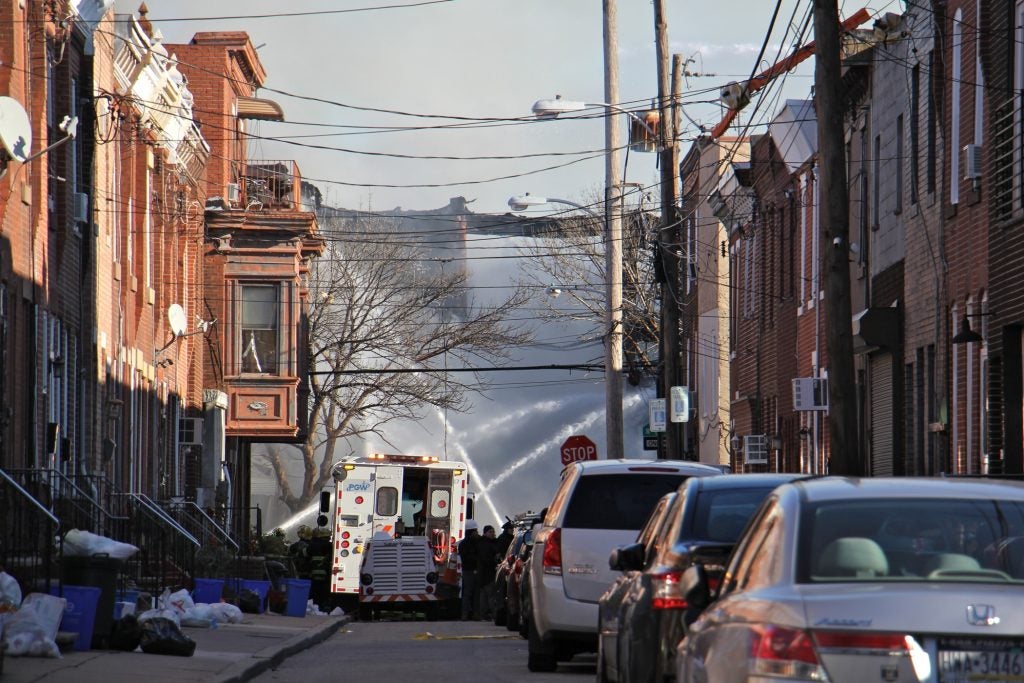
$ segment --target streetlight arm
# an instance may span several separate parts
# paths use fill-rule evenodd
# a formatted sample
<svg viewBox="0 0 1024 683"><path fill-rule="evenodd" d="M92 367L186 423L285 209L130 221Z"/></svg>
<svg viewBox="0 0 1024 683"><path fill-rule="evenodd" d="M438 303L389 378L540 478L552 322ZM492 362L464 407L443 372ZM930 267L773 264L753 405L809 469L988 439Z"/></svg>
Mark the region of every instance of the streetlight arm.
<svg viewBox="0 0 1024 683"><path fill-rule="evenodd" d="M588 102L565 100L559 96L554 99L544 99L536 101L531 108L537 118L555 118L561 114L577 112L590 108L602 107L618 113L625 114L642 125L654 140L658 134L641 118L631 111L614 104L602 102Z"/></svg>
<svg viewBox="0 0 1024 683"><path fill-rule="evenodd" d="M508 205L515 211L523 211L533 206L538 206L551 203L564 204L583 211L597 220L603 220L604 217L586 206L569 200L550 197L543 197L527 194L511 197L508 201Z"/></svg>

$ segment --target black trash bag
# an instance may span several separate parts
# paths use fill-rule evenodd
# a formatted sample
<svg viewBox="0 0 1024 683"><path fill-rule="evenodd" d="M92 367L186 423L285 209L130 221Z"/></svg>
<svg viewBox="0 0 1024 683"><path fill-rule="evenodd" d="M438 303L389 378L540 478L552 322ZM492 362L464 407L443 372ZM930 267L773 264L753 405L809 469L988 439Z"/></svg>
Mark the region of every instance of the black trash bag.
<svg viewBox="0 0 1024 683"><path fill-rule="evenodd" d="M251 589L245 588L241 588L238 592L238 606L243 613L248 613L257 614L261 612L262 602L259 593Z"/></svg>
<svg viewBox="0 0 1024 683"><path fill-rule="evenodd" d="M145 620L141 625L141 648L143 652L150 654L156 654L182 656L192 656L196 646L196 642L182 633L179 627L173 620L162 617L156 617Z"/></svg>
<svg viewBox="0 0 1024 683"><path fill-rule="evenodd" d="M142 628L134 614L126 614L115 622L112 634L110 640L110 649L130 652L135 650L140 645L142 634Z"/></svg>

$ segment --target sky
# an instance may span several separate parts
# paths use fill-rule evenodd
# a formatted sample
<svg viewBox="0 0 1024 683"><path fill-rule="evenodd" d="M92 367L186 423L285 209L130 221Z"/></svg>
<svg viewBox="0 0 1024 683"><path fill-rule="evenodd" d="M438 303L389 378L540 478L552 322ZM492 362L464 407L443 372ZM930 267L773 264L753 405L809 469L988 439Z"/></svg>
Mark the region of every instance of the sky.
<svg viewBox="0 0 1024 683"><path fill-rule="evenodd" d="M471 199L470 209L478 213L505 213L509 196L525 193L575 200L600 194L604 178L604 109L588 110L589 118L536 121L530 113L534 101L555 96L595 103L604 101L601 1L593 0L295 0L149 0L149 15L168 42L187 42L196 31L241 30L248 32L269 77L259 95L281 103L287 122L259 122L254 132L288 143L262 142L252 153L262 159L296 159L304 177L318 185L331 205L372 210L437 208L456 195ZM670 52L692 60L686 68L702 75L684 79L684 114L710 129L721 117L717 91L722 84L750 76L768 30L775 4L764 0L718 0L710 12L707 3L667 1ZM647 107L658 92L652 3L618 0L620 104L628 109ZM762 61L765 66L791 47L810 10L810 0L783 0ZM656 155L632 152L625 162L625 180L657 188ZM809 61L784 81L786 97L808 97L813 69ZM763 123L778 109L778 101L742 117ZM684 152L698 129L690 122L681 133ZM459 157L455 159L394 158L394 154L418 157ZM118 2L119 13L133 6Z"/></svg>
<svg viewBox="0 0 1024 683"><path fill-rule="evenodd" d="M250 159L295 159L305 179L320 187L326 205L387 213L390 209L429 210L447 205L451 197L465 196L473 213L507 213L509 197L526 193L587 203L600 195L604 177L604 108L590 110L589 117L539 121L530 116L533 101L559 95L572 100L603 102L602 8L599 0L272 0L147 0L149 15L168 43L187 42L197 31L246 30L269 76L258 96L275 100L284 108L286 123L261 122L249 131L277 141L259 141L250 152ZM548 504L559 479L559 445L571 434L587 434L604 453L603 376L509 373L491 376L495 388L475 398L469 414L433 415L417 424L395 425L388 437L409 452L430 451L469 462L478 494L479 518L489 523ZM764 45L759 71L811 37L810 29L798 39L812 6L810 0L781 0L773 31L768 31L776 5L766 0L717 0L714 4L668 1L669 50L686 58L691 75L684 79L684 126L679 139L683 155L702 124L709 131L723 116L717 95L722 84L748 78ZM657 90L652 3L618 0L621 107L648 107ZM737 120L758 134L781 106L781 98L808 98L812 87L812 59L747 108ZM540 330L541 345L521 350L515 362L522 364L591 362L604 356L601 349L579 349L565 343L581 331L570 326ZM512 244L470 245L473 281L481 290L516 280L516 260L484 260L486 248L507 254ZM652 388L627 389L625 400L626 452L642 458L641 435ZM658 197L655 155L632 152L625 156L624 181L641 183ZM895 1L872 10L898 11Z"/></svg>

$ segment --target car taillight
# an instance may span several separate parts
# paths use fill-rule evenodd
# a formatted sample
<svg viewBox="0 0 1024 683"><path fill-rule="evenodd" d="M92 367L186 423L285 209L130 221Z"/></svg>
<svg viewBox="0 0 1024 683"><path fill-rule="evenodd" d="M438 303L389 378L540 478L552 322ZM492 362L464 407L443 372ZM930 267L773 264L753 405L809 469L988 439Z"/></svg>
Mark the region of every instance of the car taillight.
<svg viewBox="0 0 1024 683"><path fill-rule="evenodd" d="M751 674L785 678L793 678L811 680L828 680L819 660L811 638L806 631L772 625L753 626L751 634L751 645L749 666Z"/></svg>
<svg viewBox="0 0 1024 683"><path fill-rule="evenodd" d="M542 560L542 565L544 573L562 575L561 538L561 528L556 528L549 531L545 542Z"/></svg>
<svg viewBox="0 0 1024 683"><path fill-rule="evenodd" d="M687 603L684 597L680 580L683 573L675 570L652 575L652 608L658 610L687 609Z"/></svg>

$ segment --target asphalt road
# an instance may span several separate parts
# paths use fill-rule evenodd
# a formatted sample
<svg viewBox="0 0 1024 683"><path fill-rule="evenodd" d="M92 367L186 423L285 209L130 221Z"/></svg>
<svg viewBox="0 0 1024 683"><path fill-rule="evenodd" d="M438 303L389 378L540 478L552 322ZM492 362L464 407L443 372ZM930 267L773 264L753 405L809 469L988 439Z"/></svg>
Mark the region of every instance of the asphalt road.
<svg viewBox="0 0 1024 683"><path fill-rule="evenodd" d="M261 682L278 681L316 683L323 681L369 681L380 680L430 682L547 683L586 679L593 680L596 670L596 655L579 655L553 673L530 673L527 668L527 644L519 635L487 622L427 621L376 621L372 622L353 622L319 645L291 657L280 666L252 680Z"/></svg>

